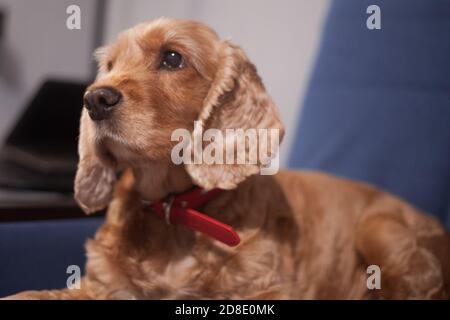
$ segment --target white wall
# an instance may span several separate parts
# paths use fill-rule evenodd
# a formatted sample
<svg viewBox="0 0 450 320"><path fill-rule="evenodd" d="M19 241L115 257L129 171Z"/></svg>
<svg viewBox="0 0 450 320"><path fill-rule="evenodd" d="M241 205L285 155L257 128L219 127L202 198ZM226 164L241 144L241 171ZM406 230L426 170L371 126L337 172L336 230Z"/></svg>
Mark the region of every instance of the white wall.
<svg viewBox="0 0 450 320"><path fill-rule="evenodd" d="M40 0L36 1L24 0L0 0L0 9L7 12L5 36L0 46L0 141L5 138L6 133L14 123L14 119L19 116L26 102L43 79L50 76L73 79L87 79L91 71L92 52L94 43L95 13L96 1L86 0ZM66 25L66 7L71 4L78 4L81 9L81 30L67 30Z"/></svg>
<svg viewBox="0 0 450 320"><path fill-rule="evenodd" d="M289 148L294 137L296 123L300 110L299 106L302 100L309 75L318 45L323 21L327 11L329 0L171 0L159 1L137 0L111 0L108 4L108 9L106 19L105 38L106 42L111 42L120 31L140 22L164 16L195 19L205 22L211 26L223 37L230 37L236 42L241 45L258 68L268 90L280 110L282 118L287 128L285 141L283 143L280 156L282 164L286 164Z"/></svg>

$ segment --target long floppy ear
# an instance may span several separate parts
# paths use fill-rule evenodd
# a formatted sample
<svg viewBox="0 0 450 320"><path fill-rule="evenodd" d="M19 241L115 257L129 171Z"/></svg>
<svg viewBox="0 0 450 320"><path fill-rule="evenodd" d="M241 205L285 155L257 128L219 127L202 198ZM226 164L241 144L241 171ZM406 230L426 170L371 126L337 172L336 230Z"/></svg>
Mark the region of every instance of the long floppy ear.
<svg viewBox="0 0 450 320"><path fill-rule="evenodd" d="M204 102L203 108L194 127L190 151L197 152L195 141L199 141L209 133L219 132L223 138L223 148L220 152L226 160L223 164L202 161L202 163L195 162L186 164L187 171L196 184L206 189L216 188L229 189L235 188L238 184L249 176L258 173L266 174L262 170L268 166L271 159L278 156L278 146L284 134L284 128L273 102L267 93L254 65L250 62L240 47L228 41L224 41L221 48L220 65ZM256 134L256 138L250 134L242 139L243 131L247 133L252 130ZM208 147L203 139L199 146L205 151ZM218 142L213 139L209 143ZM213 152L217 155L217 150ZM252 156L256 154L256 158Z"/></svg>
<svg viewBox="0 0 450 320"><path fill-rule="evenodd" d="M80 122L80 133L78 149L79 155L79 161L75 181L75 198L79 205L88 214L105 208L109 203L112 197L113 185L116 178L115 171L112 165L108 164L98 156L98 152L94 144L95 142L94 129L86 111L83 110Z"/></svg>

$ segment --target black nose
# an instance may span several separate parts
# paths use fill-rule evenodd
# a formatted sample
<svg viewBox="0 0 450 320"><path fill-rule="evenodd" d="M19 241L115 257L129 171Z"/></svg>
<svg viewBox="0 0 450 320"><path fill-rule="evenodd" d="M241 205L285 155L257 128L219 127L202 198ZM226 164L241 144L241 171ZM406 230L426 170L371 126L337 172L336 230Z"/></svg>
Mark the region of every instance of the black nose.
<svg viewBox="0 0 450 320"><path fill-rule="evenodd" d="M95 121L103 120L109 117L114 108L118 105L122 97L121 93L113 88L107 87L98 88L91 91L87 91L84 96L84 106L89 112L91 119Z"/></svg>

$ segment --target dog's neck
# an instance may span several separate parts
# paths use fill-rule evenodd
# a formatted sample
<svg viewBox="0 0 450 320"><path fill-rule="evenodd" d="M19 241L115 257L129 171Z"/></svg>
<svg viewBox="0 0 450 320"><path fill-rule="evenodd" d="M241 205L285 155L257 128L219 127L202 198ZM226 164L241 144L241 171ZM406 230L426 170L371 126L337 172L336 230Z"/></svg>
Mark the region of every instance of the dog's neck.
<svg viewBox="0 0 450 320"><path fill-rule="evenodd" d="M135 186L136 190L142 197L144 199L152 201L164 198L166 196L171 193L180 193L187 190L193 186L192 180L182 165L174 165L169 163L146 161L148 162L141 162L133 166L133 171L135 178Z"/></svg>

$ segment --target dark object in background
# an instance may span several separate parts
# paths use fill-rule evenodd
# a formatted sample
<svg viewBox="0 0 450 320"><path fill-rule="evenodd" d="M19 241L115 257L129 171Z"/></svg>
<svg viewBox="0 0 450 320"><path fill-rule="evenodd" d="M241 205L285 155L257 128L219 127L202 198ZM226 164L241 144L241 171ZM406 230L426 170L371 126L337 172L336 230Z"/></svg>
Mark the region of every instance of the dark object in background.
<svg viewBox="0 0 450 320"><path fill-rule="evenodd" d="M290 167L317 169L363 181L367 181L398 195L439 218L450 230L450 43L449 39L450 23L450 0L435 0L431 1L411 0L384 1L378 0L336 0L332 4L324 33L320 51L306 97L290 161ZM381 30L367 30L366 25L366 10L369 5L378 5L381 9Z"/></svg>
<svg viewBox="0 0 450 320"><path fill-rule="evenodd" d="M72 192L77 160L77 140L79 129L79 119L82 107L82 99L86 84L65 81L49 80L43 83L19 119L0 150L0 187L34 190L41 190L63 192Z"/></svg>

